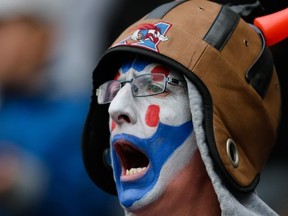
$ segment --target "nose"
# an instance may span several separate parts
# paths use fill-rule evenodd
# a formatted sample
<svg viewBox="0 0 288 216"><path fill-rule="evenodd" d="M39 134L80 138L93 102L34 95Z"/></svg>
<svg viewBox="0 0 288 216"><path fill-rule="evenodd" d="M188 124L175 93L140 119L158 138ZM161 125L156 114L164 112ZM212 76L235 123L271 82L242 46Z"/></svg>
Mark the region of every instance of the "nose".
<svg viewBox="0 0 288 216"><path fill-rule="evenodd" d="M126 83L119 91L115 97L113 99L110 104L108 111L111 118L117 125L120 125L124 123L129 123L134 124L136 121L136 111L137 111L134 97L131 90L131 85L130 83Z"/></svg>

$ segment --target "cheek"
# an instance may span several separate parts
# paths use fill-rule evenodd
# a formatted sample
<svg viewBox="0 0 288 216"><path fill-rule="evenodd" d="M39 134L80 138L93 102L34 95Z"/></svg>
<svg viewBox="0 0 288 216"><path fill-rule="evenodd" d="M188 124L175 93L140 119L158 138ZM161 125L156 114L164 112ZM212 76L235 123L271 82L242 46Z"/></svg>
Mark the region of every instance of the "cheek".
<svg viewBox="0 0 288 216"><path fill-rule="evenodd" d="M159 122L159 118L160 108L158 105L149 105L146 112L145 118L146 124L150 127L155 127L157 126Z"/></svg>
<svg viewBox="0 0 288 216"><path fill-rule="evenodd" d="M159 118L160 108L158 105L149 105L146 111L145 120L147 126L151 127L155 127L157 126L159 122ZM110 124L111 132L115 129L116 125L115 121L111 120L110 119Z"/></svg>

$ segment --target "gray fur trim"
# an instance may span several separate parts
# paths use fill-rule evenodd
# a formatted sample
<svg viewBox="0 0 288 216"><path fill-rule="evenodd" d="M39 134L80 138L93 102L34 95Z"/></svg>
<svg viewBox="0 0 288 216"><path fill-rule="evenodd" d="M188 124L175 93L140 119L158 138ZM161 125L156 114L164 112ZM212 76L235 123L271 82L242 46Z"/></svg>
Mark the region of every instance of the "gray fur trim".
<svg viewBox="0 0 288 216"><path fill-rule="evenodd" d="M209 155L207 144L205 140L205 134L203 126L203 107L201 95L194 85L185 77L187 84L190 106L192 117L193 125L196 137L196 142L207 171L208 175L211 180L212 184L217 195L220 206L222 212L221 215L224 216L264 216L274 216L279 215L271 209L267 204L263 202L255 192L251 193L241 196L237 195L236 197L228 190L214 170L213 162Z"/></svg>

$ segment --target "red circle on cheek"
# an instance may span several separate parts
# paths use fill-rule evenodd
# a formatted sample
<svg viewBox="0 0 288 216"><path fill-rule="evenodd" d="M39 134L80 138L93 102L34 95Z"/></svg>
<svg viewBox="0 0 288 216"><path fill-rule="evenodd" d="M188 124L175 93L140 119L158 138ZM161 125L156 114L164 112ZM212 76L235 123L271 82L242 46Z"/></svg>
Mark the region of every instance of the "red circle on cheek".
<svg viewBox="0 0 288 216"><path fill-rule="evenodd" d="M157 105L149 105L147 110L145 118L146 124L150 127L156 127L158 125L159 119L160 107Z"/></svg>
<svg viewBox="0 0 288 216"><path fill-rule="evenodd" d="M116 125L115 121L112 120L111 123L111 131L113 131L115 129Z"/></svg>

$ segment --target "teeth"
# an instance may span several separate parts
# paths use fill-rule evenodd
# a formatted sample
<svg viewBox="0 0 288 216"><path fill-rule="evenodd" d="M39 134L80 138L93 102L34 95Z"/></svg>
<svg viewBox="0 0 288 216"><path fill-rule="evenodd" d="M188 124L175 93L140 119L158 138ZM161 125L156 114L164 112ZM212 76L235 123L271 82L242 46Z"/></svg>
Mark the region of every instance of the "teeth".
<svg viewBox="0 0 288 216"><path fill-rule="evenodd" d="M129 171L127 168L126 172L126 175L133 175L141 172L147 168L145 167L141 168L131 168Z"/></svg>

